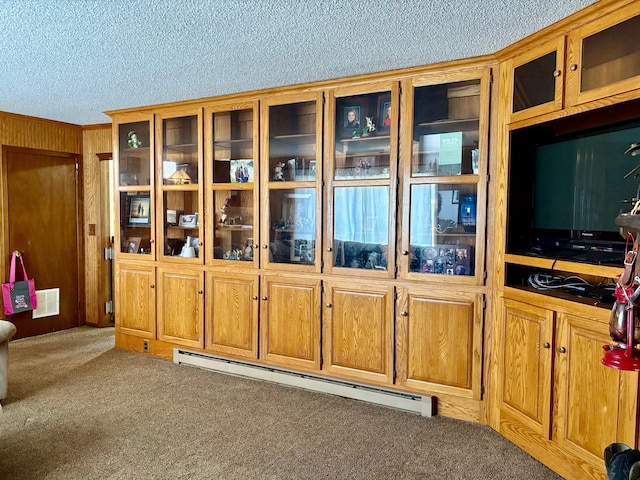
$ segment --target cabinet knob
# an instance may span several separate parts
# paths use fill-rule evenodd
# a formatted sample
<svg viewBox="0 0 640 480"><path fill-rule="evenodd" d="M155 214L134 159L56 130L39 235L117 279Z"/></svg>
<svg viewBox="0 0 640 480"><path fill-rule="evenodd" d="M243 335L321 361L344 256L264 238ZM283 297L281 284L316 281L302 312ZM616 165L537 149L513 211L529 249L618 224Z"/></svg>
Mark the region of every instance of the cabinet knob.
<svg viewBox="0 0 640 480"><path fill-rule="evenodd" d="M331 303L327 303L324 305L328 308L331 308L332 306L332 304Z"/></svg>
<svg viewBox="0 0 640 480"><path fill-rule="evenodd" d="M566 348L564 347L560 347L558 350L559 353L564 353L562 354L566 353Z"/></svg>
<svg viewBox="0 0 640 480"><path fill-rule="evenodd" d="M267 299L266 295L265 297L264 295L262 298L263 301L266 301Z"/></svg>
<svg viewBox="0 0 640 480"><path fill-rule="evenodd" d="M264 249L268 249L270 247L266 244L263 244L262 248Z"/></svg>
<svg viewBox="0 0 640 480"><path fill-rule="evenodd" d="M545 349L549 349L550 348L550 344L549 342L545 342L543 345L543 346Z"/></svg>
<svg viewBox="0 0 640 480"><path fill-rule="evenodd" d="M252 300L258 300L258 298L260 297L256 296L251 297L254 299Z"/></svg>
<svg viewBox="0 0 640 480"><path fill-rule="evenodd" d="M409 255L409 251L405 250L403 250L402 253L403 256L405 256Z"/></svg>
<svg viewBox="0 0 640 480"><path fill-rule="evenodd" d="M259 245L257 244L255 244L253 245L252 246L253 249L258 249L259 247Z"/></svg>
<svg viewBox="0 0 640 480"><path fill-rule="evenodd" d="M569 71L576 71L578 67L577 64L574 64L570 65L569 69L571 70Z"/></svg>
<svg viewBox="0 0 640 480"><path fill-rule="evenodd" d="M558 77L560 77L561 73L561 71L557 69L553 71L553 76L557 78Z"/></svg>
<svg viewBox="0 0 640 480"><path fill-rule="evenodd" d="M406 311L402 311L401 310L400 315L404 317L408 316L408 312Z"/></svg>
<svg viewBox="0 0 640 480"><path fill-rule="evenodd" d="M150 288L153 288L151 289L155 288L155 285L151 284L153 285L150 285Z"/></svg>
<svg viewBox="0 0 640 480"><path fill-rule="evenodd" d="M327 247L327 252L332 252L333 250L333 248L331 247Z"/></svg>
<svg viewBox="0 0 640 480"><path fill-rule="evenodd" d="M203 244L202 240L201 242L200 240L198 243L199 246L202 246Z"/></svg>
<svg viewBox="0 0 640 480"><path fill-rule="evenodd" d="M150 239L150 243L152 244L156 242L155 241L154 239Z"/></svg>

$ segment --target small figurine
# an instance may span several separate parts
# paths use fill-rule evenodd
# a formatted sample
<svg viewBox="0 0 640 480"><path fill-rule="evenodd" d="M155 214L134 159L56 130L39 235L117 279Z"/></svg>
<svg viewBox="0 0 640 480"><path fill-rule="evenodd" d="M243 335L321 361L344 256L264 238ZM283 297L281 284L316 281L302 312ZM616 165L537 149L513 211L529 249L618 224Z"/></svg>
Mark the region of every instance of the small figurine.
<svg viewBox="0 0 640 480"><path fill-rule="evenodd" d="M284 170L285 164L282 162L277 163L274 168L273 180L276 181L284 181Z"/></svg>
<svg viewBox="0 0 640 480"><path fill-rule="evenodd" d="M128 146L131 148L139 148L142 146L142 142L137 138L137 135L135 131L130 131L128 134Z"/></svg>
<svg viewBox="0 0 640 480"><path fill-rule="evenodd" d="M221 218L220 223L225 224L227 223L228 218L228 214L231 198L227 197L224 202L223 206L221 208Z"/></svg>
<svg viewBox="0 0 640 480"><path fill-rule="evenodd" d="M362 137L367 137L372 133L374 132L376 128L374 123L373 122L372 117L365 117L366 121L366 126L363 130Z"/></svg>

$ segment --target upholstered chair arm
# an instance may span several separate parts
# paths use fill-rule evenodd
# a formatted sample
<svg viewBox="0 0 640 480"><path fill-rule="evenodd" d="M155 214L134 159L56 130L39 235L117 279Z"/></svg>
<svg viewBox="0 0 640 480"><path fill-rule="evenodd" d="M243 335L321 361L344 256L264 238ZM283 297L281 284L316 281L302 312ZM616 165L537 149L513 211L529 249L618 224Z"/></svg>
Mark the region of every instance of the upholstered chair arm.
<svg viewBox="0 0 640 480"><path fill-rule="evenodd" d="M8 321L0 320L0 343L2 343L9 340L13 337L17 330L14 324Z"/></svg>

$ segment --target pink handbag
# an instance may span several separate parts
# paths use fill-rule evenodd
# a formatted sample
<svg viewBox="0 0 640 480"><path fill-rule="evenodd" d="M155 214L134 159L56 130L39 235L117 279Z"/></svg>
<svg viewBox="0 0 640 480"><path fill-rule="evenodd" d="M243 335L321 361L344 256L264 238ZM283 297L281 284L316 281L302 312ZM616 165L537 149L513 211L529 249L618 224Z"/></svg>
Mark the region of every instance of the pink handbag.
<svg viewBox="0 0 640 480"><path fill-rule="evenodd" d="M10 315L27 311L33 310L37 308L37 299L34 279L29 279L24 264L22 255L18 251L14 251L11 258L9 282L2 284L2 294L5 315ZM23 280L16 282L16 259L19 259L22 268Z"/></svg>

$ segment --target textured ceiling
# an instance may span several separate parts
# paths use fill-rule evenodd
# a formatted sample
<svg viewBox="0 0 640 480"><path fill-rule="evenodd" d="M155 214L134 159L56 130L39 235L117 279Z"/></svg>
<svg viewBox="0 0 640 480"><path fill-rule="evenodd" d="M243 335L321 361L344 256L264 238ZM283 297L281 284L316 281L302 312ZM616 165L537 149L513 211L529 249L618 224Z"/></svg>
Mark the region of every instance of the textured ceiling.
<svg viewBox="0 0 640 480"><path fill-rule="evenodd" d="M595 2L589 0L197 0L0 0L0 110L85 125L111 121L103 111L184 100L394 69L491 54Z"/></svg>

